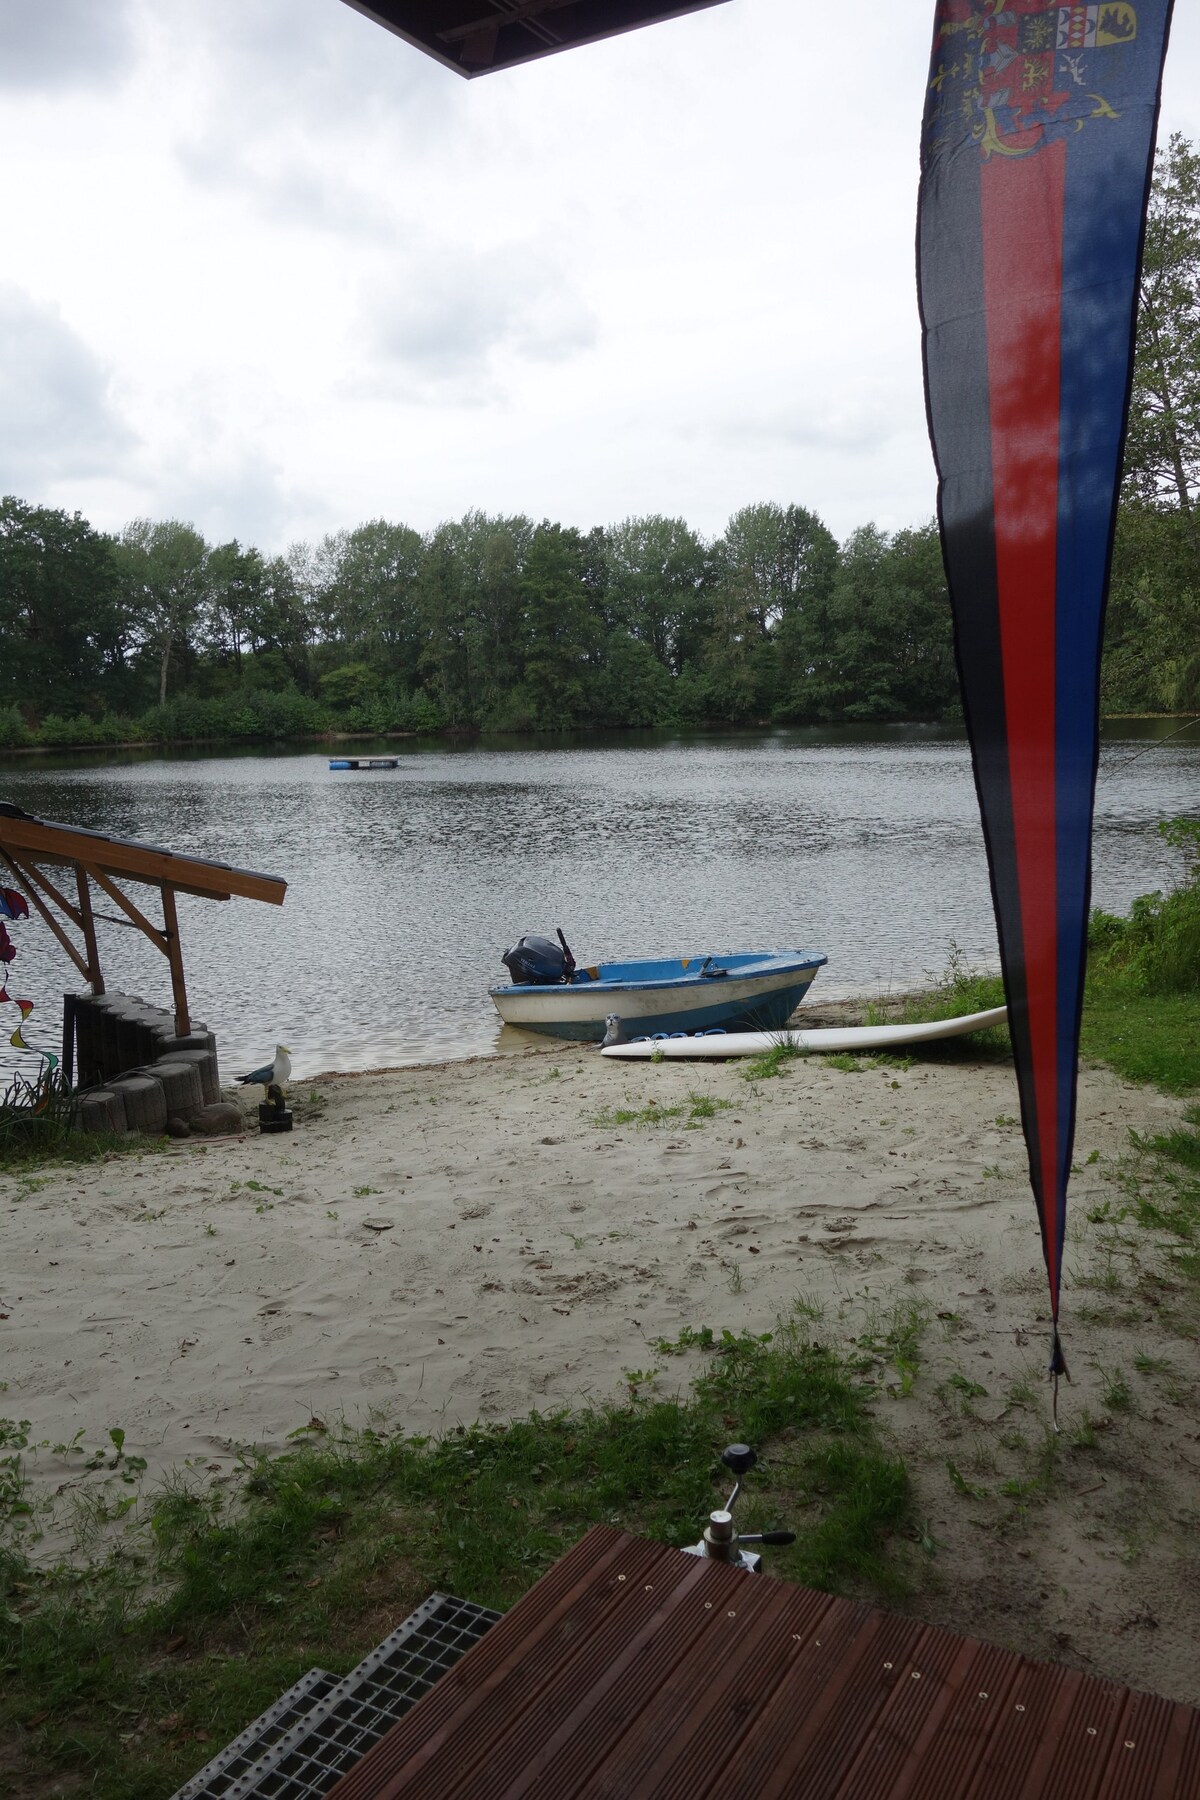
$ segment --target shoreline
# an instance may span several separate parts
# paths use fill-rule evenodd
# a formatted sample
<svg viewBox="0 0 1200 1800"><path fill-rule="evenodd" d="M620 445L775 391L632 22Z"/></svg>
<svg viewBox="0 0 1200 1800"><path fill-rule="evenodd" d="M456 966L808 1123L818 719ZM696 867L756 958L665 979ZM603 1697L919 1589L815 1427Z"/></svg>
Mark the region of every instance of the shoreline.
<svg viewBox="0 0 1200 1800"><path fill-rule="evenodd" d="M543 738L578 735L578 732L488 732L480 728L444 728L430 732L401 728L372 731L340 731L332 727L324 732L283 738L240 736L209 738L137 739L108 742L0 745L0 769L5 758L44 755L76 755L137 750L163 755L173 750L261 744L266 751L284 745L323 745L345 742L387 742L424 739L440 741L486 740L489 736ZM685 726L674 725L587 727L586 732L603 735L606 729L615 732L738 732L747 728L742 724L708 722ZM1101 713L1099 723L1183 719L1188 724L1198 722L1187 709L1177 712ZM903 718L873 721L881 726L933 726L956 730L966 737L963 719ZM843 720L779 727L766 720L752 722L751 729L766 731L781 729L855 729L860 722Z"/></svg>
<svg viewBox="0 0 1200 1800"><path fill-rule="evenodd" d="M177 1477L235 1485L242 1444L278 1454L315 1422L430 1432L623 1396L626 1371L652 1371L656 1394L680 1392L700 1364L654 1350L688 1327L764 1331L799 1305L814 1334L852 1356L872 1350L879 1422L907 1460L936 1553L915 1606L923 1617L1195 1702L1200 1585L1188 1556L1199 1455L1200 1348L1109 1245L1106 1223L1124 1196L1131 1135L1170 1130L1183 1104L1093 1068L1082 1072L1062 1325L1074 1383L1060 1392L1061 1480L1052 1496L1036 1486L1049 1432L1047 1289L1010 1064L978 1057L864 1060L856 1071L799 1057L777 1079L746 1082L743 1064L610 1063L585 1046L550 1041L521 1053L302 1078L293 1134L191 1142L99 1163L2 1177L5 1415L31 1421L33 1494L54 1500L58 1523L32 1555L65 1550L73 1511L127 1498L108 1433L124 1432L124 1456L146 1458L143 1487ZM899 1368L892 1353L905 1317L921 1338L915 1373ZM805 1010L845 1018L853 1000ZM81 1467L94 1449L107 1450L108 1467ZM1120 1371L1131 1404L1112 1404Z"/></svg>

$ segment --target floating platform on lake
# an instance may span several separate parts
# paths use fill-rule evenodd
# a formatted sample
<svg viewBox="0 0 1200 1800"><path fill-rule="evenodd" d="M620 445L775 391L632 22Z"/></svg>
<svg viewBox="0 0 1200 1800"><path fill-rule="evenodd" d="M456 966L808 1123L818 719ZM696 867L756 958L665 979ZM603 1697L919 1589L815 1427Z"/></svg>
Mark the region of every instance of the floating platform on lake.
<svg viewBox="0 0 1200 1800"><path fill-rule="evenodd" d="M399 759L394 757L370 758L349 757L351 758L329 758L328 768L333 771L393 770L397 768Z"/></svg>

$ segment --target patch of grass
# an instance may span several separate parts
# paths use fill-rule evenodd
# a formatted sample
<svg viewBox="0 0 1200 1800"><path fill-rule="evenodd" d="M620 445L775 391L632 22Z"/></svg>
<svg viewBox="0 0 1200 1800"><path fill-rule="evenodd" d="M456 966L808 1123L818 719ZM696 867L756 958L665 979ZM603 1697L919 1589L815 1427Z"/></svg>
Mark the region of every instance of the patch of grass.
<svg viewBox="0 0 1200 1800"><path fill-rule="evenodd" d="M930 976L928 990L906 1001L902 1015L904 1022L936 1021L1005 1006L1003 983L999 976L971 970L959 945L951 942L946 969L940 976ZM1010 1039L1006 1024L1002 1023L982 1032L921 1046L918 1053L921 1058L954 1060L1005 1057L1010 1054Z"/></svg>
<svg viewBox="0 0 1200 1800"><path fill-rule="evenodd" d="M966 1498L977 1499L988 1499L988 1490L969 1482L951 1459L946 1459L946 1469L954 1491Z"/></svg>
<svg viewBox="0 0 1200 1800"><path fill-rule="evenodd" d="M1183 856L1184 876L1170 893L1155 892L1135 899L1127 919L1119 919L1096 910L1091 917L1088 938L1090 962L1102 979L1114 980L1148 995L1200 994L1200 818L1182 817L1161 822L1157 829L1168 845Z"/></svg>
<svg viewBox="0 0 1200 1800"><path fill-rule="evenodd" d="M781 1076L789 1063L799 1058L807 1057L809 1053L797 1045L781 1041L762 1054L749 1060L741 1071L742 1078L750 1083Z"/></svg>
<svg viewBox="0 0 1200 1800"><path fill-rule="evenodd" d="M1153 999L1099 977L1089 981L1082 1018L1080 1047L1083 1057L1104 1063L1129 1081L1157 1086L1167 1093L1186 1094L1200 1088L1200 998L1195 994L1156 995Z"/></svg>
<svg viewBox="0 0 1200 1800"><path fill-rule="evenodd" d="M1168 1133L1157 1135L1150 1140L1151 1146L1156 1153L1200 1174L1200 1133L1179 1128ZM1189 1113L1193 1118L1198 1109L1192 1108Z"/></svg>
<svg viewBox="0 0 1200 1800"><path fill-rule="evenodd" d="M685 1129L700 1129L705 1121L716 1116L719 1111L732 1109L732 1101L692 1092L688 1095L688 1103L664 1106L652 1100L640 1108L604 1108L592 1117L591 1124L604 1129L632 1126L639 1128L650 1127L682 1119Z"/></svg>
<svg viewBox="0 0 1200 1800"><path fill-rule="evenodd" d="M733 1103L726 1099L690 1092L688 1097L690 1110L685 1125L685 1129L698 1129L707 1120L713 1118L721 1111L732 1110Z"/></svg>
<svg viewBox="0 0 1200 1800"><path fill-rule="evenodd" d="M608 1129L629 1126L640 1128L662 1124L682 1117L685 1111L683 1105L663 1106L652 1100L640 1108L623 1108L605 1107L592 1117L591 1123L603 1129Z"/></svg>
<svg viewBox="0 0 1200 1800"><path fill-rule="evenodd" d="M896 1368L899 1383L889 1384L889 1390L905 1398L911 1393L919 1370L921 1343L931 1317L931 1309L926 1302L915 1300L900 1300L887 1315L869 1312L857 1339L859 1350L868 1358Z"/></svg>
<svg viewBox="0 0 1200 1800"><path fill-rule="evenodd" d="M1135 1406L1133 1394L1122 1368L1118 1366L1110 1372L1098 1368L1104 1403L1110 1413L1131 1412Z"/></svg>
<svg viewBox="0 0 1200 1800"><path fill-rule="evenodd" d="M835 1353L789 1325L763 1337L694 1331L689 1347L706 1349L707 1361L684 1402L664 1401L639 1383L619 1404L455 1430L438 1439L329 1431L276 1458L247 1454L238 1502L179 1480L151 1501L116 1553L90 1566L36 1571L14 1550L0 1566L0 1751L21 1792L86 1791L97 1800L146 1800L169 1793L312 1664L347 1670L409 1609L435 1587L506 1608L594 1522L603 1520L681 1547L698 1539L705 1515L729 1487L718 1453L730 1436L755 1443L761 1460L748 1488L743 1528L787 1524L800 1533L794 1548L772 1552L773 1571L831 1591L893 1595L902 1589L901 1535L914 1533L907 1471L877 1443L864 1384ZM0 1460L0 1473L20 1496L20 1474Z"/></svg>

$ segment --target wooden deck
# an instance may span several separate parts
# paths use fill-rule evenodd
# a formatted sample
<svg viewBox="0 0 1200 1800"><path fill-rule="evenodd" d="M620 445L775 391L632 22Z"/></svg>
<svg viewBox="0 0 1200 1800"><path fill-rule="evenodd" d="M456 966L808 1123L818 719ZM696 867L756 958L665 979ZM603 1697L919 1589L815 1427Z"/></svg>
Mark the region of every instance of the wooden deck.
<svg viewBox="0 0 1200 1800"><path fill-rule="evenodd" d="M776 1800L938 1800L1196 1800L1200 1793L1200 1711L772 1578L751 1575L596 1526L332 1789L330 1800L514 1800L517 1795L553 1800L608 1796L616 1800Z"/></svg>

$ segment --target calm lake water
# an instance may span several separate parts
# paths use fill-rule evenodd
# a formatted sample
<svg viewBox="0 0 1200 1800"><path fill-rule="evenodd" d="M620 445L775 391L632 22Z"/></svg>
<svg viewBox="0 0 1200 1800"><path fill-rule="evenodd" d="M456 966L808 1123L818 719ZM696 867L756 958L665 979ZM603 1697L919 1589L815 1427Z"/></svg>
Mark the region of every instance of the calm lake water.
<svg viewBox="0 0 1200 1800"><path fill-rule="evenodd" d="M506 977L499 954L523 932L563 929L580 962L618 955L782 947L822 949L827 955L813 998L900 991L943 969L953 943L976 965L997 963L983 843L965 739L944 729L902 728L612 738L556 744L502 741L466 746L354 745L355 752L399 755L395 772L331 774L324 749L157 758L138 755L0 762L0 795L37 814L280 875L290 884L285 907L179 899L192 1011L216 1031L226 1078L288 1042L299 1075L493 1052L501 1033L486 987ZM1137 894L1170 884L1179 868L1155 830L1160 819L1196 809L1200 780L1200 728L1165 740L1171 722L1110 723L1101 755L1094 854L1094 904L1122 913ZM75 985L74 972L44 927L34 918L11 928L18 951L8 986L38 1002L25 1033L31 1044L58 1048L62 988ZM109 984L169 1005L166 962L133 930L101 925L101 949ZM0 1070L36 1065L7 1045L15 1009L0 1008Z"/></svg>

